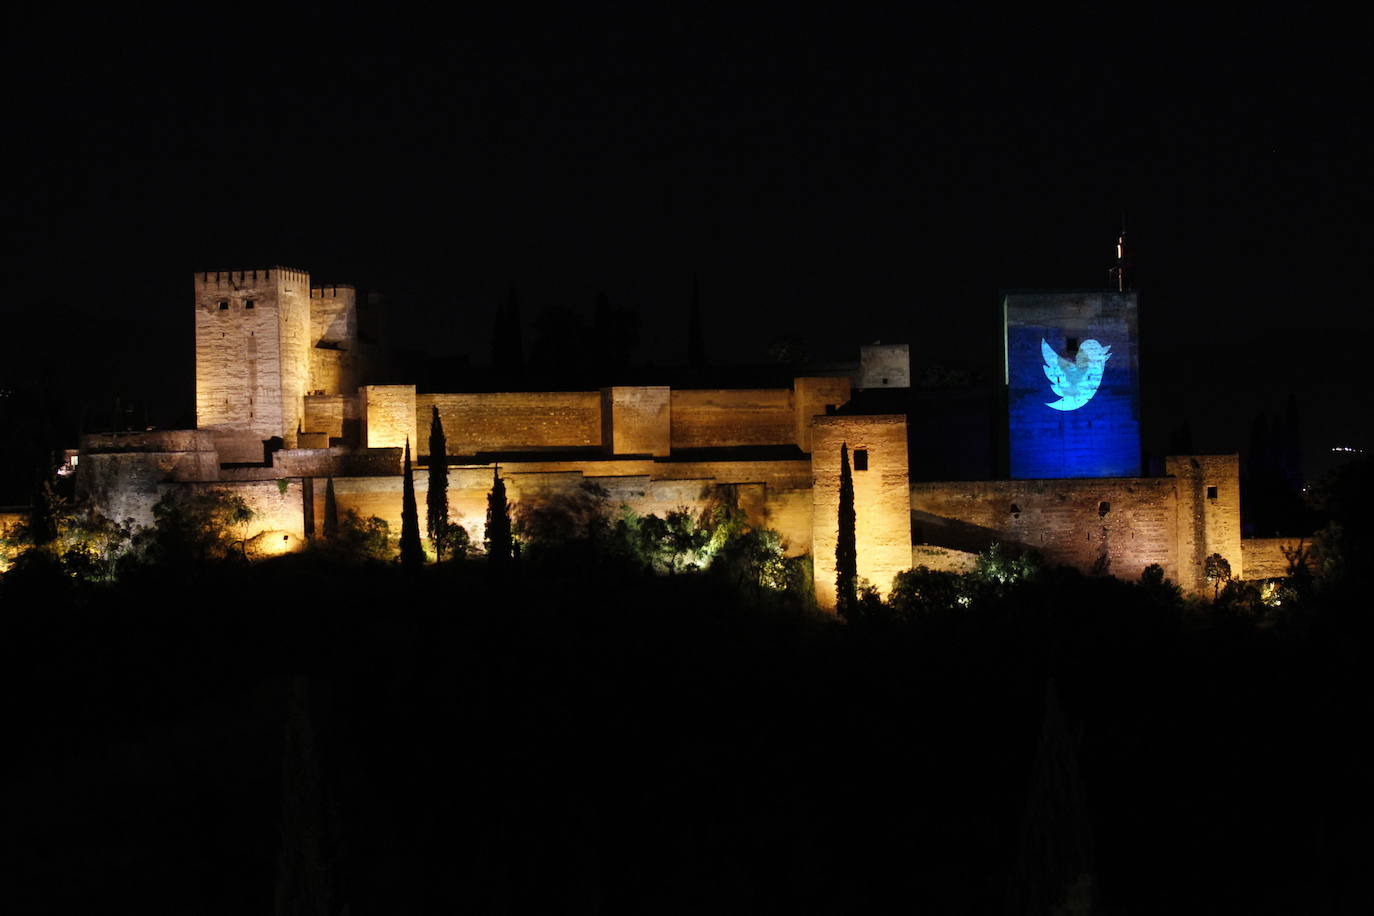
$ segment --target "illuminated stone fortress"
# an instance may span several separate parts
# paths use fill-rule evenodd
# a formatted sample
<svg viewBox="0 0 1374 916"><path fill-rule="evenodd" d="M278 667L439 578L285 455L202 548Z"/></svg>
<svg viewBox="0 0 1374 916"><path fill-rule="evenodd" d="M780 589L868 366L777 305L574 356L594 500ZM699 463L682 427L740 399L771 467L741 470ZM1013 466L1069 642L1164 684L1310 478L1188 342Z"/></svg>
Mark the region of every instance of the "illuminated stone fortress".
<svg viewBox="0 0 1374 916"><path fill-rule="evenodd" d="M78 490L108 516L151 524L153 503L174 488L216 488L240 494L255 512L253 548L263 555L299 549L323 524L325 482L332 480L339 511L382 518L399 531L402 495L401 455L408 440L419 465L428 462L431 414L437 408L447 439L450 517L481 542L492 473L500 473L516 503L570 492L591 479L608 494L610 503L644 514L699 507L728 487L753 524L778 530L790 555L812 554L818 604L834 606L840 447L847 444L853 459L859 574L886 594L896 573L916 565L958 570L969 568L977 551L998 542L1094 573L1135 579L1152 562L1190 591L1202 591L1204 558L1219 552L1247 579L1281 575L1285 568L1280 542L1240 540L1238 456L1171 456L1163 477L1140 477L1134 293L1099 291L1008 296L1004 302L1010 478L967 483L911 480L907 413L894 409L912 378L906 345L864 346L856 371L843 375L796 377L786 388L678 389L662 386L610 387L587 391L419 392L414 385L374 385L374 355L359 335L359 295L351 285L314 286L307 271L271 267L194 274L196 429L86 435L78 467ZM413 475L421 506L427 474Z"/></svg>

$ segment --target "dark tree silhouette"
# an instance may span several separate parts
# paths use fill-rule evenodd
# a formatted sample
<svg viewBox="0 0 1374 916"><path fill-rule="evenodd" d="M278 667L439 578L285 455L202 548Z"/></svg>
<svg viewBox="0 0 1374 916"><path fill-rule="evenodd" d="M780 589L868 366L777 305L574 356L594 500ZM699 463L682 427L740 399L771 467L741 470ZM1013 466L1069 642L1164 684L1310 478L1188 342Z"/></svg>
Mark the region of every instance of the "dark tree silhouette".
<svg viewBox="0 0 1374 916"><path fill-rule="evenodd" d="M403 567L413 570L422 566L424 561L423 550L420 539L418 520L418 509L415 495L409 438L407 437L404 456L403 473L403 500L400 545L400 556Z"/></svg>
<svg viewBox="0 0 1374 916"><path fill-rule="evenodd" d="M323 536L328 541L333 541L337 539L339 532L339 518L334 483L332 477L327 478L324 507Z"/></svg>
<svg viewBox="0 0 1374 916"><path fill-rule="evenodd" d="M693 274L692 288L689 312L688 345L688 364L694 368L703 368L706 364L706 357L703 327L699 295L699 285L697 276Z"/></svg>
<svg viewBox="0 0 1374 916"><path fill-rule="evenodd" d="M51 544L57 537L57 504L59 499L47 474L41 474L38 478L34 491L28 522L29 537L34 545L43 546Z"/></svg>
<svg viewBox="0 0 1374 916"><path fill-rule="evenodd" d="M1206 558L1204 565L1204 578L1214 586L1214 601L1216 600L1223 586L1230 582L1232 577L1232 570L1228 560L1219 553L1215 553Z"/></svg>
<svg viewBox="0 0 1374 916"><path fill-rule="evenodd" d="M591 341L594 345L597 361L597 369L602 372L615 372L623 369L630 364L632 355L639 339L639 316L636 310L621 306L613 306L604 292L598 295L594 309Z"/></svg>
<svg viewBox="0 0 1374 916"><path fill-rule="evenodd" d="M448 496L448 486L446 440L441 420L437 406L432 406L431 430L430 434L427 503L427 533L436 553L436 558L441 562L449 545Z"/></svg>
<svg viewBox="0 0 1374 916"><path fill-rule="evenodd" d="M1069 730L1052 679L1046 686L1043 720L1021 830L1016 860L1008 888L1007 912L1019 914L1084 914L1092 912L1094 875L1092 827L1077 757L1078 742Z"/></svg>
<svg viewBox="0 0 1374 916"><path fill-rule="evenodd" d="M516 291L512 286L509 292L507 301L504 306L498 306L493 328L492 351L492 362L497 378L507 382L518 381L522 374L524 359L521 312Z"/></svg>
<svg viewBox="0 0 1374 916"><path fill-rule="evenodd" d="M836 546L836 564L837 612L848 621L857 611L856 591L857 581L856 521L853 484L846 443L842 443L838 516L838 532Z"/></svg>
<svg viewBox="0 0 1374 916"><path fill-rule="evenodd" d="M499 468L494 470L493 485L488 498L485 539L489 568L494 571L504 571L509 567L512 555L512 533L509 503L507 499L505 486L500 477Z"/></svg>
<svg viewBox="0 0 1374 916"><path fill-rule="evenodd" d="M1190 421L1186 419L1172 430L1169 437L1168 454L1173 455L1188 455L1194 453L1193 438Z"/></svg>
<svg viewBox="0 0 1374 916"><path fill-rule="evenodd" d="M325 794L309 707L309 679L296 676L291 684L285 735L282 775L281 837L274 911L280 916L325 916L333 912L334 868Z"/></svg>
<svg viewBox="0 0 1374 916"><path fill-rule="evenodd" d="M533 338L531 348L531 376L550 384L584 384L591 374L590 365L602 352L598 343L592 340L592 334L582 314L566 306L550 305L541 309L533 321Z"/></svg>

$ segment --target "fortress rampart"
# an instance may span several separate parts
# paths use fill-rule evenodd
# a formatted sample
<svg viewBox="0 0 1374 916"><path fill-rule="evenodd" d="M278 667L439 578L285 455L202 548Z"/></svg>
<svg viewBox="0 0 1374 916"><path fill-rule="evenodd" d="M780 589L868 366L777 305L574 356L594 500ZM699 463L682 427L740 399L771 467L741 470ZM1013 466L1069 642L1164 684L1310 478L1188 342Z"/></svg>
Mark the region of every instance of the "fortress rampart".
<svg viewBox="0 0 1374 916"><path fill-rule="evenodd" d="M415 385L368 385L360 358L358 292L347 284L312 286L307 271L271 267L194 275L197 429L85 436L77 472L78 492L108 516L151 525L153 504L176 487L219 488L241 495L255 512L255 552L295 549L323 525L325 484L332 478L338 509L383 519L400 531L402 451L408 440L416 463L415 485L424 506L431 413L437 407L448 440L450 516L480 544L492 475L499 472L516 504L569 495L590 483L603 492L606 506L662 515L679 508L699 510L728 490L754 523L778 530L790 555L812 554L818 603L833 608L841 444L852 456L859 574L885 595L897 573L916 564L961 570L993 543L1034 551L1088 573L1133 579L1153 563L1190 592L1203 592L1205 559L1219 552L1239 578L1286 573L1288 542L1240 540L1239 464L1236 455L1172 456L1160 478L1093 476L951 482L911 481L907 415L875 409L910 384L909 348L903 344L865 346L855 377L797 377L788 388L674 389L667 386L619 386L587 391L417 392ZM1121 403L1135 404L1133 297L1112 297L1110 321L1100 320L1102 294L1057 299L1020 297L1018 322L1044 304L1070 332L1108 337L1118 324L1130 330L1119 353L1130 372L1117 381ZM1035 320L1032 354L1038 360L1047 333ZM1053 344L1068 351L1072 340L1063 330ZM1030 410L1038 390L1019 409Z"/></svg>

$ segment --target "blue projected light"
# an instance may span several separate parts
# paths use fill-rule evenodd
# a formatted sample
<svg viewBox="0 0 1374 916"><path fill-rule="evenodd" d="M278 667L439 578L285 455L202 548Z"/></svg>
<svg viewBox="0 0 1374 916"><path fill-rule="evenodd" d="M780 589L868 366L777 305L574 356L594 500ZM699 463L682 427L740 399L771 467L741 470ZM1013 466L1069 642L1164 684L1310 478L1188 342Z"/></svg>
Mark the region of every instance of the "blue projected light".
<svg viewBox="0 0 1374 916"><path fill-rule="evenodd" d="M1003 304L1008 420L1008 471L1013 479L1139 477L1141 467L1136 318L1136 300L1134 292L1083 291L1006 294Z"/></svg>
<svg viewBox="0 0 1374 916"><path fill-rule="evenodd" d="M1111 354L1111 346L1103 347L1096 339L1083 341L1074 362L1059 356L1042 337L1041 346L1045 364L1044 371L1050 382L1051 390L1061 400L1046 403L1047 407L1063 411L1075 410L1085 405L1096 393L1101 383L1105 365Z"/></svg>

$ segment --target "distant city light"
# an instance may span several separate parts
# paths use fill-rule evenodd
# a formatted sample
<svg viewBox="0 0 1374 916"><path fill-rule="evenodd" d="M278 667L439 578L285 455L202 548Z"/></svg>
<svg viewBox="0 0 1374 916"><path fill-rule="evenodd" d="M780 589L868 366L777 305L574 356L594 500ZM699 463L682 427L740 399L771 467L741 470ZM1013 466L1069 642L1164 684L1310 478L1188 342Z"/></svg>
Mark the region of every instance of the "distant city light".
<svg viewBox="0 0 1374 916"><path fill-rule="evenodd" d="M1348 446L1338 446L1331 449L1332 453L1345 453L1362 454L1364 450L1360 448Z"/></svg>

